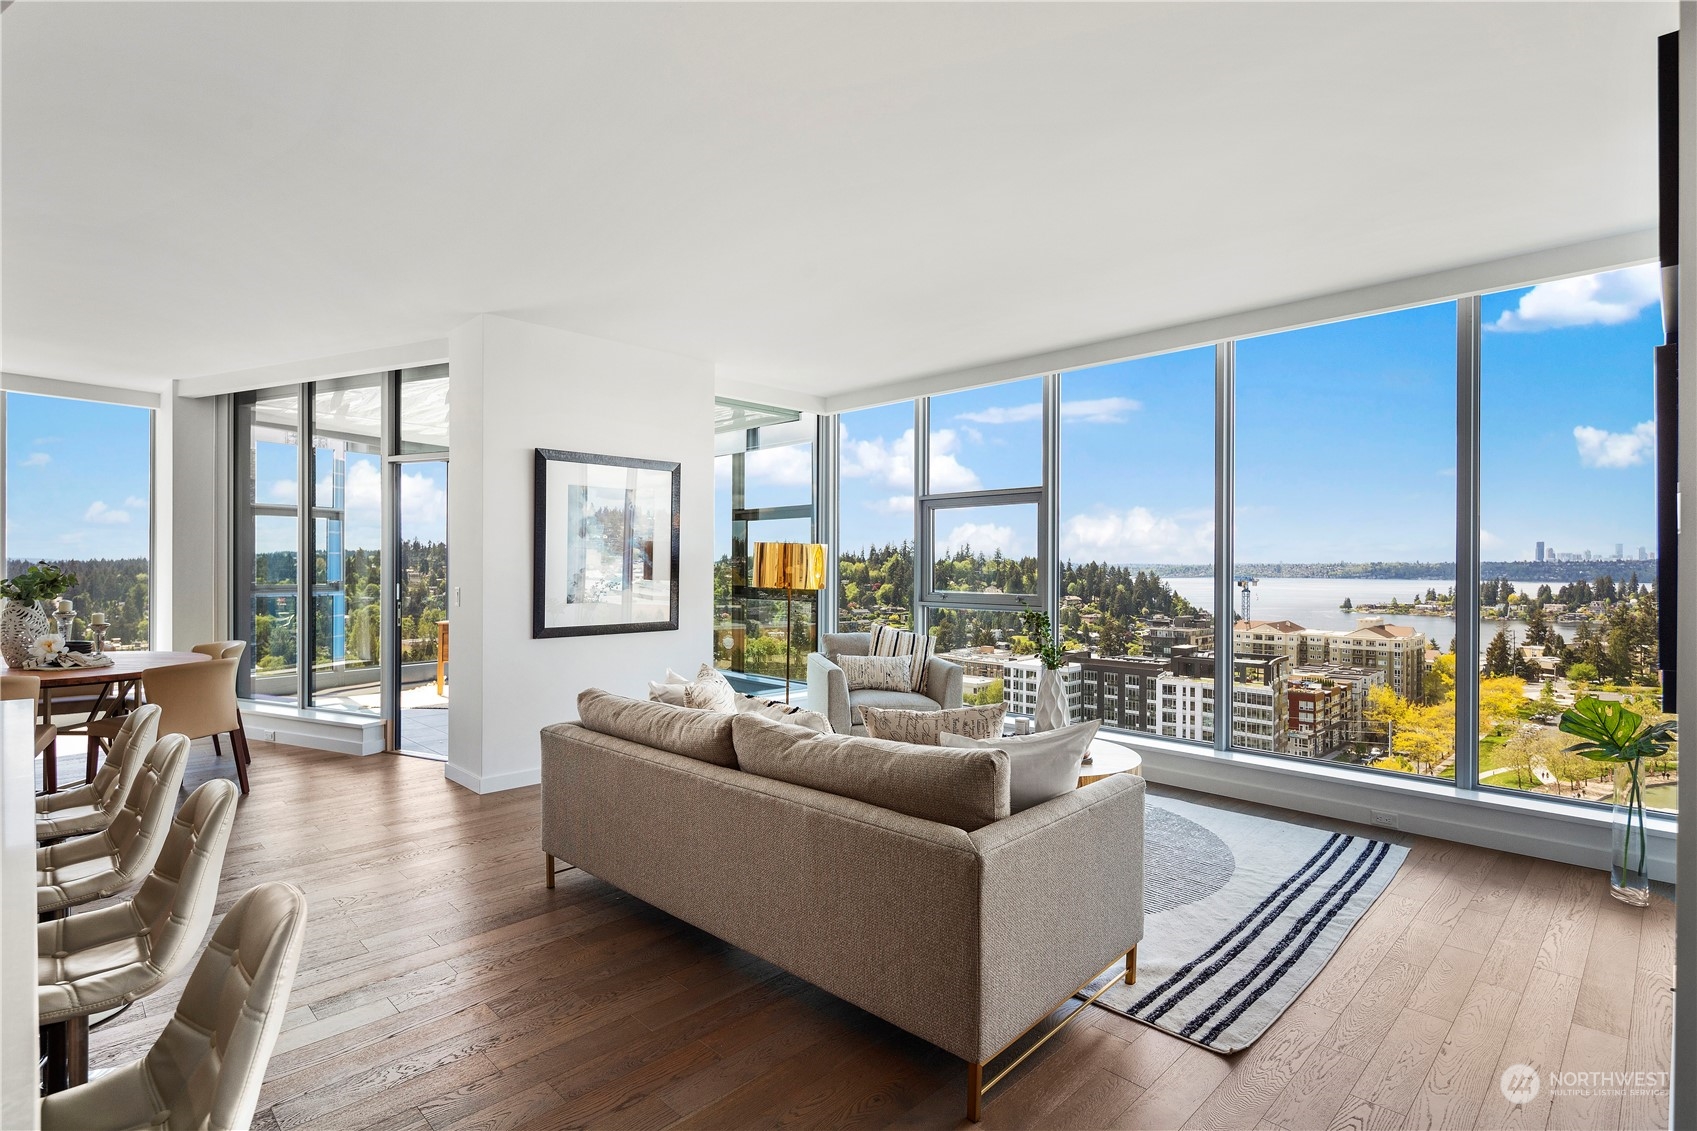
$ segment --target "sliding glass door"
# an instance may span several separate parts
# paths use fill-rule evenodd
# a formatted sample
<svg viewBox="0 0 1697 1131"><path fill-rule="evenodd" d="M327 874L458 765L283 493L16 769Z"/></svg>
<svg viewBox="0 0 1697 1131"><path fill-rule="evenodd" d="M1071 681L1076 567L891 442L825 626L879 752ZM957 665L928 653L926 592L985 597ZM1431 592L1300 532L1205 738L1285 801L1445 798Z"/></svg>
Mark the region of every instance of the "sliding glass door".
<svg viewBox="0 0 1697 1131"><path fill-rule="evenodd" d="M240 395L235 408L237 491L234 625L250 649L238 683L241 696L267 702L380 717L387 723L388 746L446 757L445 678L448 594L446 530L447 366L439 365L330 380ZM432 702L412 704L404 697L427 691ZM413 719L416 742L408 741L408 719ZM433 714L410 717L413 706Z"/></svg>

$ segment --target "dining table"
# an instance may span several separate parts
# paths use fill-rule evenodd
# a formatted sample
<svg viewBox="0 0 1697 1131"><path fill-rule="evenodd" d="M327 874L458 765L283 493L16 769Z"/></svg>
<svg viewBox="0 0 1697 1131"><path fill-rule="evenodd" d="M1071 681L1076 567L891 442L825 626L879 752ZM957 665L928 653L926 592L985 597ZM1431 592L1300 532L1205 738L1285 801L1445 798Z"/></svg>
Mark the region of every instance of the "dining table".
<svg viewBox="0 0 1697 1131"><path fill-rule="evenodd" d="M151 670L211 660L207 654L190 651L114 650L103 653L114 661L108 666L43 669L0 667L2 671L39 678L41 684L37 715L44 721L53 721L56 715L73 715L69 721L57 725L60 736L87 735L89 743L89 772L92 776L98 754L99 736L91 732L91 726L101 720L120 716L140 703L140 680ZM43 785L46 792L58 791L56 758L49 754L44 764Z"/></svg>

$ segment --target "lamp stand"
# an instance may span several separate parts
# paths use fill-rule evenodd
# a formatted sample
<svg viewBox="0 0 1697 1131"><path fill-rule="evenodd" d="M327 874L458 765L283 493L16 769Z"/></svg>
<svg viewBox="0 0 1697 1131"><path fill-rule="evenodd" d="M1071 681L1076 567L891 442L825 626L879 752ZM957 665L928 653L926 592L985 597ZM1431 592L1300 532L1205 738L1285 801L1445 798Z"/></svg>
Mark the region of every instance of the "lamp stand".
<svg viewBox="0 0 1697 1131"><path fill-rule="evenodd" d="M786 627L785 700L786 707L790 705L791 687L791 670L793 655L793 586L786 585Z"/></svg>

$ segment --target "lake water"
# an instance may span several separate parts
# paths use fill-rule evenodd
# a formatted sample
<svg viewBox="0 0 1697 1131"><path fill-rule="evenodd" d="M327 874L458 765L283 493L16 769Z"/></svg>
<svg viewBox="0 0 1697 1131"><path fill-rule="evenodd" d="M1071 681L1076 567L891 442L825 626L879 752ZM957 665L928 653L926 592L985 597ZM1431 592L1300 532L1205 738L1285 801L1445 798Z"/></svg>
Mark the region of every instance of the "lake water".
<svg viewBox="0 0 1697 1131"><path fill-rule="evenodd" d="M1443 594L1454 586L1454 579L1405 580L1269 578L1251 588L1251 618L1258 620L1290 620L1309 628L1346 631L1356 627L1359 614L1342 610L1341 605L1346 596L1354 604L1389 603L1393 598L1411 603L1431 589ZM1447 650L1456 633L1456 622L1452 618L1386 614L1385 622L1416 628L1441 650ZM1214 579L1198 577L1163 578L1169 587L1199 608L1214 608ZM1481 620L1479 642L1481 655L1503 622ZM1544 583L1559 588L1556 583L1534 581L1513 583L1518 591L1530 596ZM1524 622L1507 622L1517 639L1524 638ZM1576 625L1556 626L1563 638L1571 641ZM1233 586L1234 610L1238 607L1239 593Z"/></svg>

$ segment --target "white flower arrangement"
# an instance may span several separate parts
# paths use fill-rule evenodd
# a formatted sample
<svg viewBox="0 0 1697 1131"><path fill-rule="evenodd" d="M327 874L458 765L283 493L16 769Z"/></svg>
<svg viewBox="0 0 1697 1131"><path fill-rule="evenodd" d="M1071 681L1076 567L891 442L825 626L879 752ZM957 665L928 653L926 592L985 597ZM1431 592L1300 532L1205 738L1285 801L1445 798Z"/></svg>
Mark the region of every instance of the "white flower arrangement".
<svg viewBox="0 0 1697 1131"><path fill-rule="evenodd" d="M32 660L46 664L58 664L68 652L64 636L57 633L49 633L36 638L30 646L29 653Z"/></svg>

